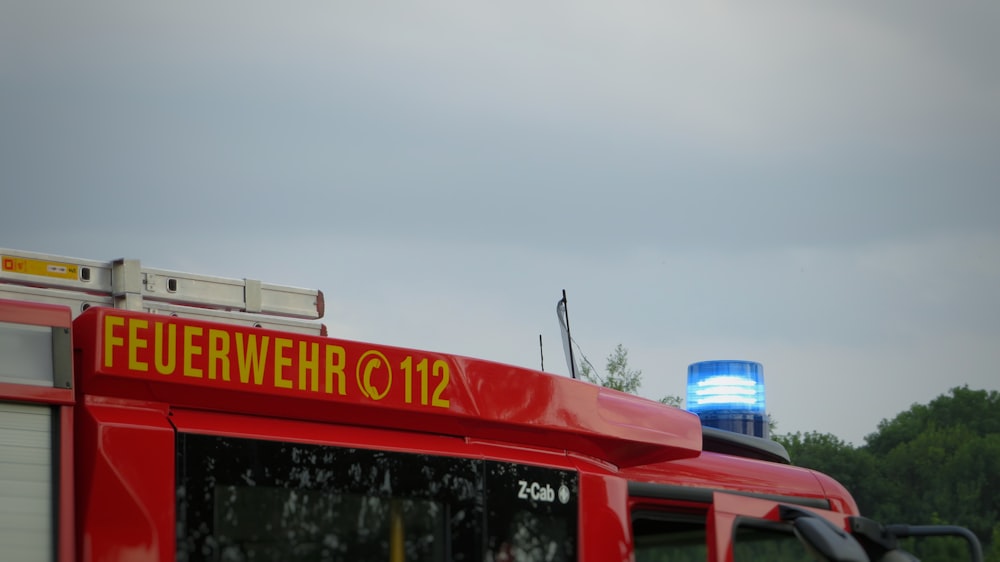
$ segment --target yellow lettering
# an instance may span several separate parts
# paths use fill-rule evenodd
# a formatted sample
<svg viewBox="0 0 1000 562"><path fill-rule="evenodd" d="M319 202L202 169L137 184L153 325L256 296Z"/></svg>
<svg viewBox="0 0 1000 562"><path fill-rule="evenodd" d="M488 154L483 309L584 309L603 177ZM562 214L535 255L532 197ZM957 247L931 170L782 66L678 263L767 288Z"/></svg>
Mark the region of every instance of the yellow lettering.
<svg viewBox="0 0 1000 562"><path fill-rule="evenodd" d="M433 365L433 376L440 379L433 393L431 405L443 408L450 408L450 399L440 397L449 384L450 374L450 370L448 364L441 360L436 360Z"/></svg>
<svg viewBox="0 0 1000 562"><path fill-rule="evenodd" d="M298 388L301 390L310 390L314 392L318 392L319 376L319 344L299 341L299 383ZM311 385L306 384L311 381Z"/></svg>
<svg viewBox="0 0 1000 562"><path fill-rule="evenodd" d="M138 334L139 329L146 330L148 327L148 320L133 318L128 321L128 336L129 340L128 351L128 365L130 370L139 371L148 371L148 362L143 362L138 360L138 350L148 348L148 341L139 337Z"/></svg>
<svg viewBox="0 0 1000 562"><path fill-rule="evenodd" d="M338 387L338 392L341 396L346 395L344 370L346 362L346 354L344 348L340 346L328 345L325 348L325 392L329 394L333 393L333 375L337 375Z"/></svg>
<svg viewBox="0 0 1000 562"><path fill-rule="evenodd" d="M230 381L229 368L230 370L230 361L228 356L230 343L228 336L228 332L222 330L210 329L208 334L209 344L209 363L208 367L209 371L208 378L213 380L216 379L217 372L221 372L222 379L225 381ZM217 366L222 367L217 370Z"/></svg>
<svg viewBox="0 0 1000 562"><path fill-rule="evenodd" d="M421 375L421 405L427 405L428 401L428 359L424 358L419 361L416 368L418 373Z"/></svg>
<svg viewBox="0 0 1000 562"><path fill-rule="evenodd" d="M290 366L292 362L291 358L285 356L284 351L290 348L293 342L289 339L283 338L275 338L275 346L274 385L276 387L289 389L292 388L292 381L282 377L282 372L284 368Z"/></svg>
<svg viewBox="0 0 1000 562"><path fill-rule="evenodd" d="M114 348L124 346L123 338L114 335L114 327L123 327L125 324L125 317L107 315L109 316L105 316L104 337L105 342L104 357L104 367L109 368L113 367L113 356Z"/></svg>
<svg viewBox="0 0 1000 562"><path fill-rule="evenodd" d="M194 367L192 359L202 354L202 347L194 344L193 339L196 336L201 336L203 332L202 328L195 326L184 325L183 330L183 375L190 377L201 378L203 374L202 370Z"/></svg>
<svg viewBox="0 0 1000 562"><path fill-rule="evenodd" d="M254 384L258 385L262 384L269 341L269 336L265 335L261 337L261 344L258 351L256 334L245 334L241 332L236 332L236 340L237 358L240 380L244 384L249 383L252 370ZM243 341L246 335L246 342Z"/></svg>
<svg viewBox="0 0 1000 562"><path fill-rule="evenodd" d="M404 391L404 400L407 404L412 403L412 356L407 356L401 364L404 375L404 380L405 384Z"/></svg>
<svg viewBox="0 0 1000 562"><path fill-rule="evenodd" d="M167 324L167 330L166 345L164 345L163 326L164 328L164 322L154 322L154 365L156 370L159 374L166 375L173 374L176 366L176 324ZM166 347L166 353L163 352Z"/></svg>

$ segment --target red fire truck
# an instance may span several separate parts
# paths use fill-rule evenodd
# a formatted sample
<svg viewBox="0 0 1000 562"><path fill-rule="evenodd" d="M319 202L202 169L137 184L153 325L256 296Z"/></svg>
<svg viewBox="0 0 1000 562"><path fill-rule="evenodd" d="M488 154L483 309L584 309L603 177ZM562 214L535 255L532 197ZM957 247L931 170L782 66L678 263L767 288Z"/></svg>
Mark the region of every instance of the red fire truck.
<svg viewBox="0 0 1000 562"><path fill-rule="evenodd" d="M861 518L851 494L830 477L791 465L783 447L771 441L703 427L695 414L577 380L479 359L327 337L322 323L323 295L318 291L145 268L137 260L91 261L0 249L0 556L3 560L110 561L140 560L473 561L714 561L816 558L846 562L873 562L905 557L895 543L900 532Z"/></svg>

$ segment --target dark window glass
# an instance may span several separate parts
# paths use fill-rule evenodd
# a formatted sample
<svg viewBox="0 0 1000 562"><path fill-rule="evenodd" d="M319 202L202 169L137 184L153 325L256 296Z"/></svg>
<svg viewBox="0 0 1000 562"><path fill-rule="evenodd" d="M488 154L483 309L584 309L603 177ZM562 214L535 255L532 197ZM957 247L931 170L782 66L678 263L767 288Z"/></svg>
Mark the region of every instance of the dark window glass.
<svg viewBox="0 0 1000 562"><path fill-rule="evenodd" d="M633 530L636 562L704 562L707 557L705 518L699 516L651 511L633 513ZM736 527L733 543L733 562L810 562L814 560L787 524L755 521L751 524L742 524Z"/></svg>
<svg viewBox="0 0 1000 562"><path fill-rule="evenodd" d="M489 531L487 562L559 562L576 560L576 552L578 480L577 473L508 463L487 462L487 478L489 494L487 527Z"/></svg>
<svg viewBox="0 0 1000 562"><path fill-rule="evenodd" d="M780 523L756 522L752 524L739 525L736 529L733 544L733 562L812 562L820 559L812 556L805 546L797 537L789 524Z"/></svg>
<svg viewBox="0 0 1000 562"><path fill-rule="evenodd" d="M177 435L177 559L185 561L249 561L256 560L441 562L575 561L576 545L578 478L575 472L489 461L182 433Z"/></svg>
<svg viewBox="0 0 1000 562"><path fill-rule="evenodd" d="M691 515L655 512L638 512L633 515L633 531L636 562L704 562L707 558L706 534L704 517Z"/></svg>
<svg viewBox="0 0 1000 562"><path fill-rule="evenodd" d="M482 472L473 460L189 434L178 434L178 559L194 561L292 560L305 561L468 561L481 560Z"/></svg>

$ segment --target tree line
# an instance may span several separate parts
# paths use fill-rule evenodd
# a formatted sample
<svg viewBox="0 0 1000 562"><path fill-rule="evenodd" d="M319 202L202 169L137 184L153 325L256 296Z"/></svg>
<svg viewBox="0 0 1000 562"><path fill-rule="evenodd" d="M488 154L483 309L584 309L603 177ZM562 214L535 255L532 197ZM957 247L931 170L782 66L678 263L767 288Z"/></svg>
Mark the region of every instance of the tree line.
<svg viewBox="0 0 1000 562"><path fill-rule="evenodd" d="M983 544L986 562L1000 562L1000 394L996 391L974 390L965 386L954 388L926 404L916 404L891 419L882 421L875 432L866 436L863 446L854 446L829 433L797 432L773 437L788 450L794 464L823 472L837 479L851 492L864 516L886 523L961 525L973 531ZM940 558L940 552L925 552L921 559ZM969 559L960 552L950 552L958 560Z"/></svg>

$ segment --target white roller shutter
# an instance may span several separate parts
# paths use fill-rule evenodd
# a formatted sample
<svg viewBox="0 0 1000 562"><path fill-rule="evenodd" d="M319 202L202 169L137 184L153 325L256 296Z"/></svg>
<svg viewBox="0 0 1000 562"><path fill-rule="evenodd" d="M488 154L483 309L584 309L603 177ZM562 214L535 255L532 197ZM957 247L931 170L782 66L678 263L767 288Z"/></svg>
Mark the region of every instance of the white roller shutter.
<svg viewBox="0 0 1000 562"><path fill-rule="evenodd" d="M53 557L53 527L52 408L48 406L5 402L0 402L0 558L6 561L51 561Z"/></svg>

